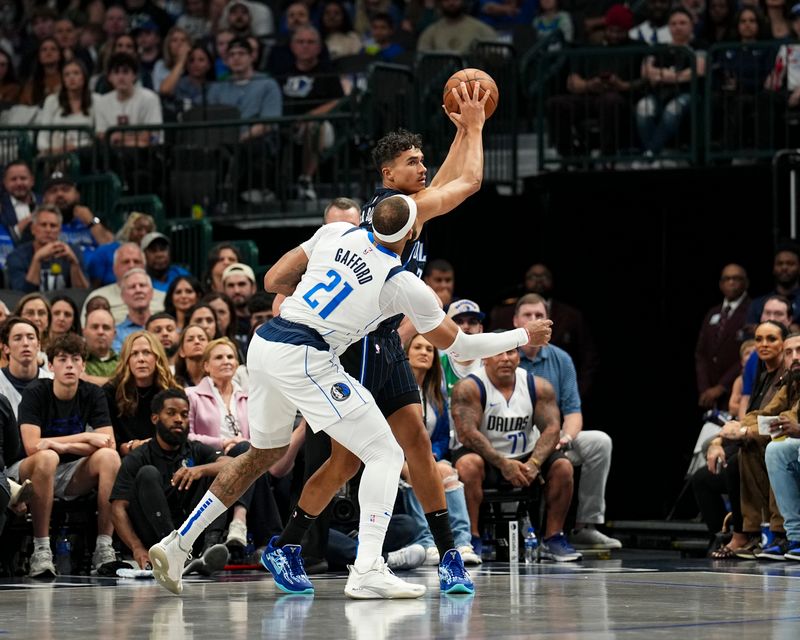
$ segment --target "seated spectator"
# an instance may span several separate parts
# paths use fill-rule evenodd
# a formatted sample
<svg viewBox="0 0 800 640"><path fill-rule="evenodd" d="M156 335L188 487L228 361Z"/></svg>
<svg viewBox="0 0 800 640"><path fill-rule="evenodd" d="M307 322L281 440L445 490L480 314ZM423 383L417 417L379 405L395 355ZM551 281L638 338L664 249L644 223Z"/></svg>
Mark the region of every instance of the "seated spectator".
<svg viewBox="0 0 800 640"><path fill-rule="evenodd" d="M485 316L478 304L470 300L462 299L451 304L447 314L459 327L465 334L476 334L483 333L483 320ZM478 359L466 361L459 361L449 354L441 353L441 365L446 394L450 397L454 385L460 380L473 373L477 373L483 366L482 360Z"/></svg>
<svg viewBox="0 0 800 640"><path fill-rule="evenodd" d="M0 105L13 105L18 103L21 87L18 81L13 59L7 51L0 47Z"/></svg>
<svg viewBox="0 0 800 640"><path fill-rule="evenodd" d="M103 18L102 25L103 32L106 40L112 39L128 33L130 29L130 18L125 8L117 4L111 4L106 10Z"/></svg>
<svg viewBox="0 0 800 640"><path fill-rule="evenodd" d="M328 0L324 5L320 31L332 61L342 57L356 55L362 50L363 46L360 36L354 30L349 12L341 0Z"/></svg>
<svg viewBox="0 0 800 640"><path fill-rule="evenodd" d="M130 21L131 30L134 31L146 24L154 23L158 32L162 34L167 33L173 21L165 9L152 0L123 0L122 4L128 14Z"/></svg>
<svg viewBox="0 0 800 640"><path fill-rule="evenodd" d="M762 321L762 316L767 300L775 296L785 296L789 301L790 308L789 313L790 320L797 321L800 317L800 246L793 242L782 242L777 246L773 255L772 273L775 287L770 291L753 299L747 313L746 323L749 335L751 335L757 324Z"/></svg>
<svg viewBox="0 0 800 640"><path fill-rule="evenodd" d="M206 332L202 327L195 325L187 325L181 334L178 346L178 352L175 364L175 378L182 387L192 387L198 385L205 375L203 364L203 355L206 347L210 341Z"/></svg>
<svg viewBox="0 0 800 640"><path fill-rule="evenodd" d="M79 336L82 332L79 317L79 311L76 304L72 298L67 295L59 294L52 297L50 301L51 305L51 320L48 332L48 339L52 341L71 332Z"/></svg>
<svg viewBox="0 0 800 640"><path fill-rule="evenodd" d="M645 159L649 161L660 155L665 146L678 135L681 123L691 106L691 80L693 76L701 77L705 76L705 59L704 55L691 56L681 49L676 48L658 56L651 56L645 59L642 68L642 78L653 87L652 92L638 102L636 108L637 126L644 153ZM692 17L686 10L680 8L671 11L668 23L673 43L676 47L692 49Z"/></svg>
<svg viewBox="0 0 800 640"><path fill-rule="evenodd" d="M550 33L559 32L564 42L572 42L574 38L574 29L572 19L568 12L559 10L559 4L558 0L542 0L539 4L538 14L533 22L534 29L539 37L547 37Z"/></svg>
<svg viewBox="0 0 800 640"><path fill-rule="evenodd" d="M124 458L110 496L113 522L122 541L131 551L139 567L143 569L150 565L149 548L174 529L174 524L187 518L220 470L230 459L205 444L187 439L189 430L189 402L184 392L178 389L171 388L158 393L152 400L150 422L155 436ZM200 566L194 565L200 572L209 575L224 568L228 558L227 548L220 543L228 513L224 513L207 528L203 540Z"/></svg>
<svg viewBox="0 0 800 640"><path fill-rule="evenodd" d="M189 36L192 41L198 41L208 36L211 32L211 21L209 17L209 2L206 0L185 0L184 5L184 13L178 17L175 26L184 30Z"/></svg>
<svg viewBox="0 0 800 640"><path fill-rule="evenodd" d="M519 354L516 349L484 360L484 369L458 382L452 391L451 410L458 439L462 446L452 452L452 458L461 480L464 484L473 540L479 541L479 513L484 487L510 486L534 489L540 483L539 474L545 481L543 494L547 515L540 549L544 558L560 562L581 560L582 556L571 547L563 531L573 492L573 467L565 454L558 449L560 434L559 411L554 390L550 383L519 368ZM531 522L538 522L538 513L530 513ZM522 427L512 429L511 424Z"/></svg>
<svg viewBox="0 0 800 640"><path fill-rule="evenodd" d="M158 93L159 86L154 79L156 64L161 61L162 49L162 36L157 25L148 19L131 32L136 42L139 65L138 72L142 87Z"/></svg>
<svg viewBox="0 0 800 640"><path fill-rule="evenodd" d="M370 29L369 34L364 40L364 52L368 55L372 56L383 62L392 62L405 53L405 48L399 43L394 40L395 32L395 23L389 13L378 13L371 17L369 23Z"/></svg>
<svg viewBox="0 0 800 640"><path fill-rule="evenodd" d="M115 372L119 361L119 356L112 348L116 330L113 317L109 311L102 309L97 309L88 313L83 333L87 348L87 356L84 379L100 386L105 385ZM113 424L113 411L112 413L112 426Z"/></svg>
<svg viewBox="0 0 800 640"><path fill-rule="evenodd" d="M181 109L186 112L189 108L207 105L208 88L216 79L214 62L209 52L201 46L195 45L189 51L185 65L185 72L177 81L173 88L170 84L169 76L162 84L160 93L164 96L173 96Z"/></svg>
<svg viewBox="0 0 800 640"><path fill-rule="evenodd" d="M800 346L800 334L789 339L785 326L768 320L756 328L757 353L762 365L755 390L749 402L747 413L741 422L735 420L725 423L717 438L712 440L707 450L708 474L719 474L724 468L725 474L722 480L730 492L733 483L734 496L729 496L733 501L737 485L740 491L737 507L732 506L733 517L733 535L730 541L711 554L712 558L723 559L735 557L752 560L785 536L783 519L770 488L764 455L770 437L758 434L758 415L776 416L789 409L797 402L798 388L794 380L782 381L782 375L786 370L785 341L791 339L790 346ZM719 508L720 498L716 499L717 506L701 494L698 500L705 520L713 525L713 515ZM706 470L701 468L693 478L696 496ZM766 544L762 545L761 522L769 522L769 533L765 534ZM735 465L731 465L728 460L733 445L737 458Z"/></svg>
<svg viewBox="0 0 800 640"><path fill-rule="evenodd" d="M278 77L283 95L283 112L284 116L323 115L333 110L344 95L342 85L330 62L321 59L322 43L320 33L313 26L304 26L296 29L291 35L290 46L293 58L293 65L286 75ZM294 141L302 146L300 172L297 185L297 194L300 199L317 200L312 181L318 170L320 154L334 144L335 133L333 125L328 121L296 122L293 132Z"/></svg>
<svg viewBox="0 0 800 640"><path fill-rule="evenodd" d="M479 0L478 18L500 33L512 34L513 28L519 26L529 26L533 24L537 5L536 0Z"/></svg>
<svg viewBox="0 0 800 640"><path fill-rule="evenodd" d="M51 131L43 130L38 133L37 144L40 152L46 155L72 152L92 145L94 141L91 134L79 131L78 128L87 128L94 130L94 119L95 103L98 97L89 91L89 78L85 68L79 60L73 60L65 64L61 70L61 84L58 92L47 96L36 121L39 126L64 126L75 127L75 130L61 131Z"/></svg>
<svg viewBox="0 0 800 640"><path fill-rule="evenodd" d="M186 393L190 400L190 439L200 441L231 457L236 457L250 449L247 403L248 396L233 379L239 365L235 343L226 338L209 341L202 356L202 363L205 375L197 386L187 388ZM227 546L236 545L243 547L247 545L247 514L253 497L254 485L251 486L234 506L226 542Z"/></svg>
<svg viewBox="0 0 800 640"><path fill-rule="evenodd" d="M33 487L30 481L26 481L24 487L6 476L6 468L19 460L21 454L19 430L15 414L7 398L0 394L0 534L2 534L6 520L6 508L11 509L20 514L24 513L27 509L26 504L33 494Z"/></svg>
<svg viewBox="0 0 800 640"><path fill-rule="evenodd" d="M276 32L272 10L269 5L260 2L248 0L235 0L226 4L219 21L219 25L223 28L230 28L237 36L244 35L252 35L258 38L275 35Z"/></svg>
<svg viewBox="0 0 800 640"><path fill-rule="evenodd" d="M274 77L284 75L291 66L292 58L289 46L289 38L296 29L302 26L309 26L313 25L309 11L309 6L303 1L294 1L286 6L276 42L270 50L266 66L268 73Z"/></svg>
<svg viewBox="0 0 800 640"><path fill-rule="evenodd" d="M211 307L215 314L219 333L221 337L227 337L236 343L234 322L235 314L235 307L231 299L223 293L211 292L202 297L200 302L206 304ZM252 311L251 316L252 321Z"/></svg>
<svg viewBox="0 0 800 640"><path fill-rule="evenodd" d="M459 54L467 54L474 41L487 40L495 40L497 35L493 28L469 14L464 0L442 0L438 1L441 17L422 31L417 43L417 50L421 52L451 52Z"/></svg>
<svg viewBox="0 0 800 640"><path fill-rule="evenodd" d="M29 226L31 221L31 214L40 202L40 198L34 193L34 176L26 161L22 160L14 160L6 165L3 175L2 192L0 196L0 269L5 269L7 257L19 243L30 241L32 237Z"/></svg>
<svg viewBox="0 0 800 640"><path fill-rule="evenodd" d="M60 70L63 63L63 56L55 38L49 37L44 39L39 43L37 56L31 76L22 87L19 99L20 104L40 107L48 96L58 92L61 84L61 74Z"/></svg>
<svg viewBox="0 0 800 640"><path fill-rule="evenodd" d="M797 8L796 4L789 5L786 0L766 0L765 5L771 38L775 40L787 40L793 36L793 31L797 31L792 23L790 27L790 19L793 23L797 16L795 9Z"/></svg>
<svg viewBox="0 0 800 640"><path fill-rule="evenodd" d="M188 33L182 28L175 26L170 29L164 41L163 48L163 57L155 62L152 75L153 89L162 95L170 95L184 73L189 53L192 47L192 40Z"/></svg>
<svg viewBox="0 0 800 640"><path fill-rule="evenodd" d="M193 325L202 327L207 335L209 341L216 340L221 337L215 311L209 304L205 303L199 302L187 311L186 316L186 326Z"/></svg>
<svg viewBox="0 0 800 640"><path fill-rule="evenodd" d="M444 484L448 515L456 546L466 565L477 565L483 562L472 546L469 517L463 485L458 479L458 475L449 460L450 426L449 411L439 359L439 350L420 334L415 334L405 345L405 351L420 390L424 423L431 441L431 445L437 468ZM423 545L426 551L426 564L438 567L440 560L439 553L427 522L423 508L413 491L413 484L402 490L406 511L415 519L417 534L412 543ZM406 482L411 482L406 464L401 475Z"/></svg>
<svg viewBox="0 0 800 640"><path fill-rule="evenodd" d="M72 179L60 172L52 174L44 186L43 193L44 204L55 205L62 216L62 224L60 236L60 240L80 247L84 260L99 246L109 243L113 240L113 235L97 216L85 205L80 203L81 195Z"/></svg>
<svg viewBox="0 0 800 640"><path fill-rule="evenodd" d="M242 119L274 118L282 115L282 101L280 89L274 80L254 70L252 56L253 48L246 38L234 38L227 47L226 62L231 71L231 79L227 82L217 82L211 85L208 94L208 104L221 104L238 108ZM265 125L257 124L245 129L240 137L243 141L261 137L266 131Z"/></svg>
<svg viewBox="0 0 800 640"><path fill-rule="evenodd" d="M175 361L179 344L180 333L177 328L175 318L166 312L161 312L150 316L146 324L146 331L152 334L158 339L162 346L169 362L170 369L174 374Z"/></svg>
<svg viewBox="0 0 800 640"><path fill-rule="evenodd" d="M605 523L605 490L611 463L612 440L605 432L598 430L585 430L575 367L569 355L554 344L548 344L541 347L523 346L519 350L521 368L549 382L553 389L562 422L562 427L557 449L565 454L574 467L581 467L575 528L569 536L570 543L580 549L621 549L621 542L598 531L596 527ZM548 319L546 301L536 294L527 294L518 301L514 321L515 327L523 327L533 320Z"/></svg>
<svg viewBox="0 0 800 640"><path fill-rule="evenodd" d="M126 133L117 130L111 134L110 141L113 146L148 147L153 137L158 135L158 128L163 123L160 101L156 93L135 83L139 67L136 59L128 54L120 53L112 56L109 62L109 80L114 90L98 99L96 103L96 133L103 140L109 128L127 126L156 125L156 131L138 131L134 133Z"/></svg>
<svg viewBox="0 0 800 640"><path fill-rule="evenodd" d="M224 291L233 302L236 310L235 324L237 341L242 351L246 353L250 334L250 319L247 304L256 291L255 274L250 266L240 263L234 263L226 268L223 273L222 280Z"/></svg>
<svg viewBox="0 0 800 640"><path fill-rule="evenodd" d="M151 304L153 297L153 289L152 282L148 274L143 269L135 268L129 270L122 276L121 287L121 298L127 309L127 314L124 320L117 326L115 339L112 345L115 351L120 352L123 343L129 335L144 328L147 320L151 314Z"/></svg>
<svg viewBox="0 0 800 640"><path fill-rule="evenodd" d="M213 246L209 252L207 263L206 271L202 279L203 286L206 291L213 291L225 293L222 278L223 273L228 266L235 263L240 263L242 258L238 248L234 245L222 242Z"/></svg>
<svg viewBox="0 0 800 640"><path fill-rule="evenodd" d="M171 263L170 246L170 241L167 236L159 232L151 232L141 239L141 247L145 256L146 270L152 281L154 288L166 292L173 281L180 276L188 276L189 272L185 268Z"/></svg>
<svg viewBox="0 0 800 640"><path fill-rule="evenodd" d="M181 275L174 279L167 290L164 305L164 311L172 316L176 321L179 333L188 324L187 319L187 312L199 302L203 294L203 289L198 280L190 275Z"/></svg>
<svg viewBox="0 0 800 640"><path fill-rule="evenodd" d="M139 212L131 212L122 227L117 233L114 240L106 244L101 245L88 256L86 269L93 288L97 288L114 283L116 279L114 272L114 257L115 253L122 243L130 242L139 246L144 236L156 230L155 221L151 215Z"/></svg>
<svg viewBox="0 0 800 640"><path fill-rule="evenodd" d="M53 499L82 496L93 490L97 490L97 539L92 561L95 570L117 559L112 544L113 529L109 495L120 465L105 397L100 387L79 379L83 372L86 352L82 338L70 334L59 339L48 347L48 356L55 379L43 379L30 384L23 393L19 409L20 431L25 457L8 469L9 475L18 481L31 480L34 488L30 504L34 531L34 551L30 561L30 577L56 575L50 544L49 530Z"/></svg>
<svg viewBox="0 0 800 640"><path fill-rule="evenodd" d="M7 258L7 269L10 288L23 292L44 291L54 291L66 288L89 288L89 283L83 272L82 252L79 246L59 241L63 217L57 207L50 205L42 205L33 212L31 228L33 241L21 244Z"/></svg>
<svg viewBox="0 0 800 640"><path fill-rule="evenodd" d="M40 364L46 365L46 356L43 352L49 341L49 329L52 319L50 301L42 294L37 292L28 294L19 299L13 315L26 319L33 323L39 329L40 351L38 355Z"/></svg>
<svg viewBox="0 0 800 640"><path fill-rule="evenodd" d="M58 13L52 8L48 6L34 6L30 12L29 24L25 24L24 20L25 16L19 16L20 24L15 26L20 30L18 44L15 49L20 60L19 72L22 77L29 77L36 62L39 44L44 40L54 36L55 21L58 17Z"/></svg>
<svg viewBox="0 0 800 640"><path fill-rule="evenodd" d="M775 58L774 66L766 85L768 89L778 94L777 100L779 104L786 104L789 109L796 110L800 104L800 58L797 53L800 49L800 44L796 43L800 36L800 3L793 5L791 11L792 41L781 45ZM778 117L785 118L783 113Z"/></svg>
<svg viewBox="0 0 800 640"><path fill-rule="evenodd" d="M435 259L426 263L426 267L423 276L423 280L428 286L432 288L439 298L442 304L443 309L447 312L449 305L453 302L454 282L455 272L451 263L443 259Z"/></svg>
<svg viewBox="0 0 800 640"><path fill-rule="evenodd" d="M230 43L235 37L234 33L228 28L221 28L216 33L213 40L214 74L217 80L221 81L229 79L231 71L227 64L227 50Z"/></svg>
<svg viewBox="0 0 800 640"><path fill-rule="evenodd" d="M736 19L737 3L733 0L709 0L706 5L703 18L697 24L695 31L697 37L709 46L719 42L728 42L736 39Z"/></svg>
<svg viewBox="0 0 800 640"><path fill-rule="evenodd" d="M400 25L403 19L402 10L400 6L390 0L356 0L355 7L354 30L363 38L367 37L371 31L372 27L371 23L373 18L379 14L387 14L390 18L389 22L393 25ZM289 23L287 10L287 25Z"/></svg>
<svg viewBox="0 0 800 640"><path fill-rule="evenodd" d="M166 355L159 340L152 334L147 331L141 330L130 335L124 343L118 359L119 363L113 376L104 387L118 450L121 456L125 457L138 447L146 442L154 435L153 424L149 418L150 412L149 408L153 399L159 392L169 388L179 386L171 373Z"/></svg>
<svg viewBox="0 0 800 640"><path fill-rule="evenodd" d="M556 147L563 158L586 152L595 145L586 126L586 121L597 121L599 125L599 147L602 154L612 156L633 143L629 136L630 104L641 83L638 79L641 57L625 51L632 43L627 34L633 20L632 12L620 3L611 6L605 14L602 46L614 51L614 55L599 55L592 57L575 57L567 79L567 94L555 96L548 101L550 120Z"/></svg>
<svg viewBox="0 0 800 640"><path fill-rule="evenodd" d="M125 320L127 313L127 307L122 299L121 290L122 278L127 271L134 268L144 270L145 264L144 254L138 243L126 242L119 247L114 253L113 266L115 282L95 290L86 299L82 313L85 317L87 306L91 300L97 297L103 297L108 301L112 315L118 325ZM154 313L163 310L165 293L154 289L150 310Z"/></svg>
<svg viewBox="0 0 800 640"><path fill-rule="evenodd" d="M86 77L88 87L88 71L92 69L93 62L90 52L80 46L79 37L79 32L74 21L68 16L62 16L55 22L53 36L61 50L64 60L65 66L67 62L77 61L87 70Z"/></svg>
<svg viewBox="0 0 800 640"><path fill-rule="evenodd" d="M729 401L728 412L732 417L740 420L744 417L747 408L743 400L742 388L743 384L743 375L740 373L734 381L731 392ZM751 354L755 351L756 344L754 339L746 339L740 346L740 362L742 371Z"/></svg>
<svg viewBox="0 0 800 640"><path fill-rule="evenodd" d="M23 391L32 382L40 378L51 378L52 374L38 364L37 357L40 347L40 336L39 329L32 321L16 316L10 316L0 330L0 340L3 352L8 362L7 366L0 369L0 396L7 398L10 403L15 419L18 414L18 408L21 401Z"/></svg>
<svg viewBox="0 0 800 640"><path fill-rule="evenodd" d="M645 20L631 29L629 32L629 36L632 40L654 45L657 44L668 44L672 43L672 35L668 26L668 22L670 14L670 0L647 0L645 7Z"/></svg>
<svg viewBox="0 0 800 640"><path fill-rule="evenodd" d="M97 94L104 95L113 91L113 87L110 82L109 78L110 70L109 65L112 57L117 54L122 53L128 54L138 60L138 54L135 40L131 34L124 33L114 38L107 41L103 48L102 55L102 73L93 76L89 84Z"/></svg>
<svg viewBox="0 0 800 640"><path fill-rule="evenodd" d="M270 293L263 291L258 291L247 301L247 309L250 316L250 337L254 333L257 328L263 324L273 319L274 315L276 294Z"/></svg>

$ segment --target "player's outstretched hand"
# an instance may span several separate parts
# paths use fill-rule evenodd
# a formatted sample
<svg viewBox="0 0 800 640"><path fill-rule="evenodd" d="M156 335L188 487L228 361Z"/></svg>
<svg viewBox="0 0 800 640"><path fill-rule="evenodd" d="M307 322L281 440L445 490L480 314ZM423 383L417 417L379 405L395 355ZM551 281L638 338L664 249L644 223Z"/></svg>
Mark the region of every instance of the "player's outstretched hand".
<svg viewBox="0 0 800 640"><path fill-rule="evenodd" d="M548 319L537 319L528 323L525 327L529 336L529 345L534 346L542 346L548 344L551 338L552 332L552 321Z"/></svg>
<svg viewBox="0 0 800 640"><path fill-rule="evenodd" d="M472 91L470 95L470 88L467 84L462 82L459 87L455 87L451 90L459 105L459 113L448 113L448 117L459 126L467 128L475 127L482 129L485 122L485 105L490 94L488 90L484 91L482 97L479 97L480 93L480 83L476 81L472 83Z"/></svg>

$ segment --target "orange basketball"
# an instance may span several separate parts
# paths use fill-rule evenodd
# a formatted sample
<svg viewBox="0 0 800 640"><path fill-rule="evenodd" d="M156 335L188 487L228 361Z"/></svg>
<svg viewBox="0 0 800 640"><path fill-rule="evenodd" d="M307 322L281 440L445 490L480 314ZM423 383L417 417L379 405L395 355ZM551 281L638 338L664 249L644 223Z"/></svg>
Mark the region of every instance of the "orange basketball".
<svg viewBox="0 0 800 640"><path fill-rule="evenodd" d="M473 83L478 81L480 85L480 97L482 98L486 90L490 91L490 96L485 104L485 115L487 119L493 114L497 106L499 99L499 94L497 86L495 82L490 75L481 69L473 68L465 68L453 74L448 80L444 88L443 97L443 103L448 113L459 112L459 105L456 99L452 94L451 89L455 87L459 87L462 82L466 83L470 97L474 91Z"/></svg>

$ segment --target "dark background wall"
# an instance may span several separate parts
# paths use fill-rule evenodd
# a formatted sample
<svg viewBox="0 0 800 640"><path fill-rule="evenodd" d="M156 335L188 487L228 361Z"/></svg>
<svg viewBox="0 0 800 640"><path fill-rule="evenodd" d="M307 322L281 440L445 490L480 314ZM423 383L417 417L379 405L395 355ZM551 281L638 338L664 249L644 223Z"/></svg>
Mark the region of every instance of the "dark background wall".
<svg viewBox="0 0 800 640"><path fill-rule="evenodd" d="M597 341L601 364L592 401L587 408L586 428L603 428L614 438L614 455L608 493L608 518L664 518L677 497L700 424L694 381L693 351L699 325L708 307L719 302L718 275L725 263L738 262L748 270L751 296L770 290L773 240L770 170L764 166L702 170L600 173L554 173L527 180L523 196L500 197L488 186L453 213L429 223L429 258L446 257L456 268L456 295L476 299L486 310L496 301L500 291L522 281L527 266L542 261L553 270L557 297L582 309ZM313 228L264 231L259 240L263 262L270 262L311 234ZM682 515L693 516L690 500Z"/></svg>

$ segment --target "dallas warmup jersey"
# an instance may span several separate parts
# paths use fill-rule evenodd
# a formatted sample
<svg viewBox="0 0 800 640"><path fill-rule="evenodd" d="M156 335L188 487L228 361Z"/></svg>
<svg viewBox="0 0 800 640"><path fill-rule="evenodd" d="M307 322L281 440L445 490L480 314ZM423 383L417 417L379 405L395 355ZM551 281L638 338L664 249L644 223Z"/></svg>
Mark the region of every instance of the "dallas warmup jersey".
<svg viewBox="0 0 800 640"><path fill-rule="evenodd" d="M427 260L425 249L425 227L423 226L420 236L413 242L405 244L404 250L400 258L404 268L418 278L422 278ZM375 192L373 197L362 209L361 218L362 222L361 226L372 232L372 218L375 208L379 202L393 195L403 195L400 191L380 186ZM403 317L398 317L387 320L383 326L391 325L396 329Z"/></svg>
<svg viewBox="0 0 800 640"><path fill-rule="evenodd" d="M301 245L309 259L307 268L293 294L284 301L281 307L281 318L315 329L337 354L341 354L350 344L375 329L381 321L399 314L407 314L418 331L425 333L438 327L445 316L427 286L403 269L399 256L375 242L372 232L342 221L322 226L312 238Z"/></svg>
<svg viewBox="0 0 800 640"><path fill-rule="evenodd" d="M483 416L479 429L487 438L495 450L506 458L520 459L531 453L540 434L533 422L533 418L536 400L536 393L532 375L517 367L515 387L509 400L490 382L484 368L468 376L479 388L483 410Z"/></svg>

